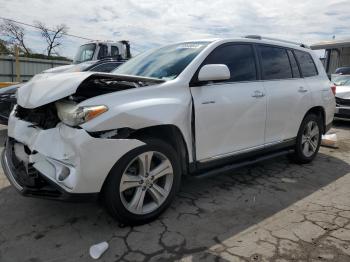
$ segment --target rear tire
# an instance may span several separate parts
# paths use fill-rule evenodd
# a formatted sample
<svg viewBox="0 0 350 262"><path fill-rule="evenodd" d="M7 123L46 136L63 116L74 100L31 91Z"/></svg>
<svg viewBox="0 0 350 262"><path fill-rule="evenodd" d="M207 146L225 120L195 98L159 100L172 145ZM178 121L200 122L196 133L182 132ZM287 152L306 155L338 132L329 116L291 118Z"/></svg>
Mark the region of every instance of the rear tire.
<svg viewBox="0 0 350 262"><path fill-rule="evenodd" d="M303 164L311 162L315 157L318 153L321 142L321 137L323 132L323 128L322 121L317 115L313 114L309 114L305 116L302 122L297 136L294 154L292 156L292 160L298 163Z"/></svg>
<svg viewBox="0 0 350 262"><path fill-rule="evenodd" d="M181 170L179 161L176 152L169 144L157 139L146 139L144 145L132 150L122 157L113 167L105 183L103 190L103 197L105 205L110 214L120 222L125 225L138 225L147 223L155 219L169 207L180 185L181 177Z"/></svg>

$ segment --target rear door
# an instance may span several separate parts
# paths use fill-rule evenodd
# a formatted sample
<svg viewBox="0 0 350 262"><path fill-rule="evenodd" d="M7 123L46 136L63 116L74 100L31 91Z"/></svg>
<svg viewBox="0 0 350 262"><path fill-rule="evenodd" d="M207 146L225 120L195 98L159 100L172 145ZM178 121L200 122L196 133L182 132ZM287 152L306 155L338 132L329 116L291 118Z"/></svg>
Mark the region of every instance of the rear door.
<svg viewBox="0 0 350 262"><path fill-rule="evenodd" d="M268 145L285 141L296 137L300 125L300 121L304 116L311 102L311 94L304 80L301 76L293 51L282 47L266 45L259 45L258 50L262 71L263 84L267 95L267 113L265 135L265 144Z"/></svg>
<svg viewBox="0 0 350 262"><path fill-rule="evenodd" d="M252 45L248 44L235 44L231 43L218 47L207 57L202 66L206 64L226 64L230 70L231 76L230 80L218 82L208 82L196 83L191 88L194 103L195 117L196 153L198 161L205 161L223 157L240 152L263 146L264 142L264 133L266 113L266 101L265 92L262 83L257 80L257 69L255 53Z"/></svg>

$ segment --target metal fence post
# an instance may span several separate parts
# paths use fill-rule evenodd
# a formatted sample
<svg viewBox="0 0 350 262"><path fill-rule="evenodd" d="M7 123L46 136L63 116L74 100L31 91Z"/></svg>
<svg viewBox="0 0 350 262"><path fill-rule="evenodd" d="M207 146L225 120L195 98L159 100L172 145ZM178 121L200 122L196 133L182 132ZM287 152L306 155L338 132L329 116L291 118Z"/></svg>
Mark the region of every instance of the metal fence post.
<svg viewBox="0 0 350 262"><path fill-rule="evenodd" d="M16 82L20 82L20 71L19 56L19 49L17 45L15 47L16 64Z"/></svg>
<svg viewBox="0 0 350 262"><path fill-rule="evenodd" d="M15 58L11 57L11 65L10 63L11 67L11 82L14 82L14 59Z"/></svg>

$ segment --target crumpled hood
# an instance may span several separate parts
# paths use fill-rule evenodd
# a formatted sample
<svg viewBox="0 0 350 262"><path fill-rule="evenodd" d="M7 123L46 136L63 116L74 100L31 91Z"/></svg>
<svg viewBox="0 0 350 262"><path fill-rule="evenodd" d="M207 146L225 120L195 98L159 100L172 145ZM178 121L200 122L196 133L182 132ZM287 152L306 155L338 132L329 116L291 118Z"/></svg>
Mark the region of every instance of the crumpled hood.
<svg viewBox="0 0 350 262"><path fill-rule="evenodd" d="M17 103L21 106L27 108L33 108L37 107L56 101L60 99L68 96L75 93L78 87L85 79L94 74L94 72L70 72L72 73L50 74L40 74L40 77L35 77L31 80L18 89L17 98Z"/></svg>
<svg viewBox="0 0 350 262"><path fill-rule="evenodd" d="M111 81L129 82L129 85L125 85L121 88L115 88L115 91L124 90L130 88L134 88L138 86L144 86L158 84L165 82L165 80L155 78L147 77L124 75L118 75L109 73L87 72L69 72L71 73L49 74L39 74L35 76L28 82L18 89L17 98L17 104L25 108L34 108L42 106L69 96L75 93L84 80L104 79L113 80ZM111 89L111 92L115 92ZM105 92L100 93L104 94Z"/></svg>
<svg viewBox="0 0 350 262"><path fill-rule="evenodd" d="M336 97L343 99L350 99L350 86L336 86Z"/></svg>

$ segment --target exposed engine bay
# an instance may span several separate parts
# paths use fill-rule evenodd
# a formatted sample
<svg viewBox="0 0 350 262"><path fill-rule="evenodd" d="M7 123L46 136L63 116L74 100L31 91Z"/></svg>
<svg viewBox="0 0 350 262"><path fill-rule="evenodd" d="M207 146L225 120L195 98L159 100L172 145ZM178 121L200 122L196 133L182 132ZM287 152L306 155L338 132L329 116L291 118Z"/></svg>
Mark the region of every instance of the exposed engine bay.
<svg viewBox="0 0 350 262"><path fill-rule="evenodd" d="M60 121L59 117L58 119L57 111L56 107L54 103L51 103L46 105L32 109L27 109L22 107L18 105L15 107L15 111L14 113L16 117L25 121L32 123L32 127L40 127L41 129L45 129L54 128Z"/></svg>
<svg viewBox="0 0 350 262"><path fill-rule="evenodd" d="M61 116L69 114L75 114L78 108L79 103L90 98L114 92L122 91L127 89L143 87L164 82L164 80L149 78L130 76L121 76L109 74L93 74L88 77L77 87L76 92L59 100L34 108L30 109L17 105L14 114L18 118L31 123L33 127L38 127L42 129L48 129L56 127L57 124L63 120Z"/></svg>
<svg viewBox="0 0 350 262"><path fill-rule="evenodd" d="M114 92L135 88L148 86L150 85L164 82L164 80L149 78L138 77L130 76L121 76L106 74L94 74L89 77L81 83L76 91L76 93L70 96L69 99L79 103L80 102L93 97L109 93Z"/></svg>

